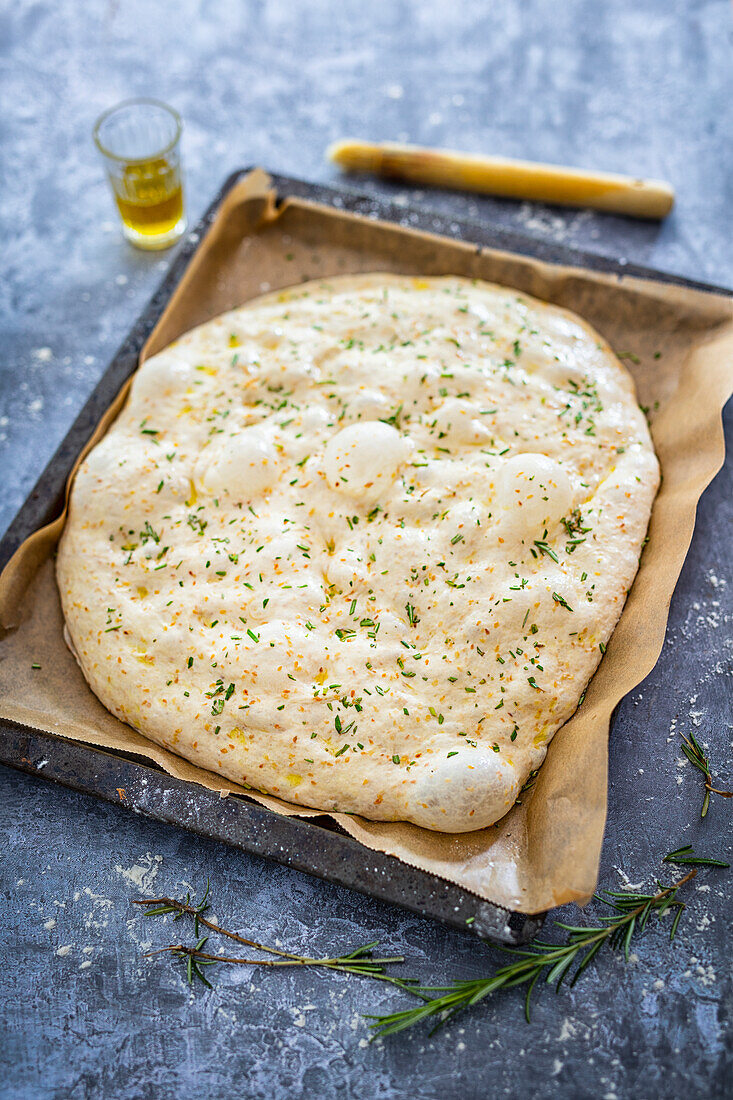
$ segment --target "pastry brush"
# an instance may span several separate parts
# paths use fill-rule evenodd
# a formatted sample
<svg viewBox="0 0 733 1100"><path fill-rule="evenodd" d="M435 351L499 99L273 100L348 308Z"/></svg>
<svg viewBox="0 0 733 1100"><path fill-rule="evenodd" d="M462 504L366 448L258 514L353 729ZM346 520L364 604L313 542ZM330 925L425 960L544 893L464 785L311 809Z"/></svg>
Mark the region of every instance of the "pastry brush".
<svg viewBox="0 0 733 1100"><path fill-rule="evenodd" d="M327 151L328 158L346 170L371 172L382 176L401 179L413 183L479 192L496 196L556 204L587 207L642 218L664 218L674 204L674 191L666 181L589 171L545 164L392 143L372 144L355 140L344 140L332 144Z"/></svg>

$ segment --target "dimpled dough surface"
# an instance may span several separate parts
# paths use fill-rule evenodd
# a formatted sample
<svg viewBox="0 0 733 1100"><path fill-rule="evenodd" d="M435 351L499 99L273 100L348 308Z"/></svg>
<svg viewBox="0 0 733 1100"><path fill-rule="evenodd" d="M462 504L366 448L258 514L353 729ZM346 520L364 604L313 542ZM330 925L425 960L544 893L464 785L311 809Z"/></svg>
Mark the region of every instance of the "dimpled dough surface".
<svg viewBox="0 0 733 1100"><path fill-rule="evenodd" d="M298 804L456 832L487 826L509 811L530 772L541 764L553 734L573 713L615 626L635 573L658 481L658 465L630 376L597 333L574 315L503 287L452 277L422 279L373 274L313 282L266 296L193 330L140 367L123 413L78 470L58 556L58 581L70 640L87 681L108 709L149 738L215 773Z"/></svg>

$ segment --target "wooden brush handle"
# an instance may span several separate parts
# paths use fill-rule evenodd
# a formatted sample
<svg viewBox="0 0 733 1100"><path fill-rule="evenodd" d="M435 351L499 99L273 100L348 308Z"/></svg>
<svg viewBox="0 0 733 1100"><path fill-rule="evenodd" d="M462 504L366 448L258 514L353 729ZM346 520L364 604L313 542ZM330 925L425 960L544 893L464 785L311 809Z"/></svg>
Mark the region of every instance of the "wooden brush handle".
<svg viewBox="0 0 733 1100"><path fill-rule="evenodd" d="M327 152L330 159L349 171L365 171L414 183L465 190L518 199L591 208L644 218L664 218L674 204L674 190L664 181L634 178L616 174L593 172L525 161L460 153L392 143L372 144L352 140L334 143Z"/></svg>

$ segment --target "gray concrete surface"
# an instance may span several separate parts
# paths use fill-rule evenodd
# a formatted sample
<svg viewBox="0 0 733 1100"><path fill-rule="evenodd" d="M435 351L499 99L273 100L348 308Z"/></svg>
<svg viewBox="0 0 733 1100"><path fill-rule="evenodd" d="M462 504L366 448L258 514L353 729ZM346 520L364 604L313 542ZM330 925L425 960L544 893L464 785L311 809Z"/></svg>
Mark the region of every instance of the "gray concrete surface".
<svg viewBox="0 0 733 1100"><path fill-rule="evenodd" d="M364 189L731 286L733 75L728 0L533 0L298 3L275 0L86 3L18 0L0 6L1 180L0 530L5 528L170 261L124 245L89 136L94 116L108 104L132 94L157 94L183 111L189 211L196 217L229 170L249 162L328 183L336 178L321 155L328 142L343 135L403 139L666 177L678 188L677 210L662 227L580 212L403 189L365 180ZM143 891L180 893L211 876L215 915L298 950L336 951L378 937L387 951L405 953L409 971L432 983L488 973L500 957L428 921L4 769L0 810L1 1097L58 1099L219 1097L420 1098L551 1097L723 1097L731 1088L730 876L707 872L693 884L675 945L654 927L635 944L631 963L603 955L574 990L538 990L532 1025L525 1024L517 991L498 995L432 1038L422 1029L370 1045L362 1013L396 1008L404 999L368 982L314 973L221 972L215 991L191 994L171 962L142 958L146 946L167 943L172 929L144 920L130 902ZM621 705L612 735L610 809L600 883L654 883L661 854L680 843L730 853L730 803L715 802L705 823L699 822L700 778L680 762L679 731L695 730L730 783L733 475L729 464L702 499L695 539L674 599L664 652L651 677Z"/></svg>

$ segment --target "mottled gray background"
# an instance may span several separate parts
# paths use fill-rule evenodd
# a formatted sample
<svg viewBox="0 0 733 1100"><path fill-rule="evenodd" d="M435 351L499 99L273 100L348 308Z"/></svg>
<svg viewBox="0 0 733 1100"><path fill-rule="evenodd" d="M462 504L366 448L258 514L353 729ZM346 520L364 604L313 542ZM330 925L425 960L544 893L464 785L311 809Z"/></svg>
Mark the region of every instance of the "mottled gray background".
<svg viewBox="0 0 733 1100"><path fill-rule="evenodd" d="M670 178L678 191L677 209L663 226L458 195L416 192L364 180L364 189L731 286L733 67L729 0L463 0L269 2L8 0L0 6L1 170L0 530L7 525L169 263L169 257L135 252L123 243L89 133L96 113L122 97L149 93L167 99L183 113L189 213L195 218L231 169L251 163L319 181L335 180L322 150L342 135L409 140ZM171 929L143 920L129 902L142 891L181 892L211 877L216 915L296 950L334 952L371 938L409 957L408 971L432 983L488 973L500 957L459 935L395 909L11 771L0 771L1 1096L76 1100L102 1096L164 1100L170 1097L477 1098L500 1096L635 1098L723 1096L731 1085L730 880L726 873L699 876L674 946L654 927L635 944L631 963L603 955L573 991L538 990L532 1026L525 1025L517 991L499 995L431 1039L423 1028L370 1046L361 1013L399 1007L404 999L368 982L315 973L222 972L215 992L192 995L170 962L142 958L146 945L168 943ZM610 811L600 882L653 885L662 853L688 840L706 851L730 852L730 805L718 800L705 823L699 822L700 780L680 759L679 731L695 730L730 783L733 476L728 465L702 500L695 539L674 599L665 649L653 675L622 704L612 735Z"/></svg>

